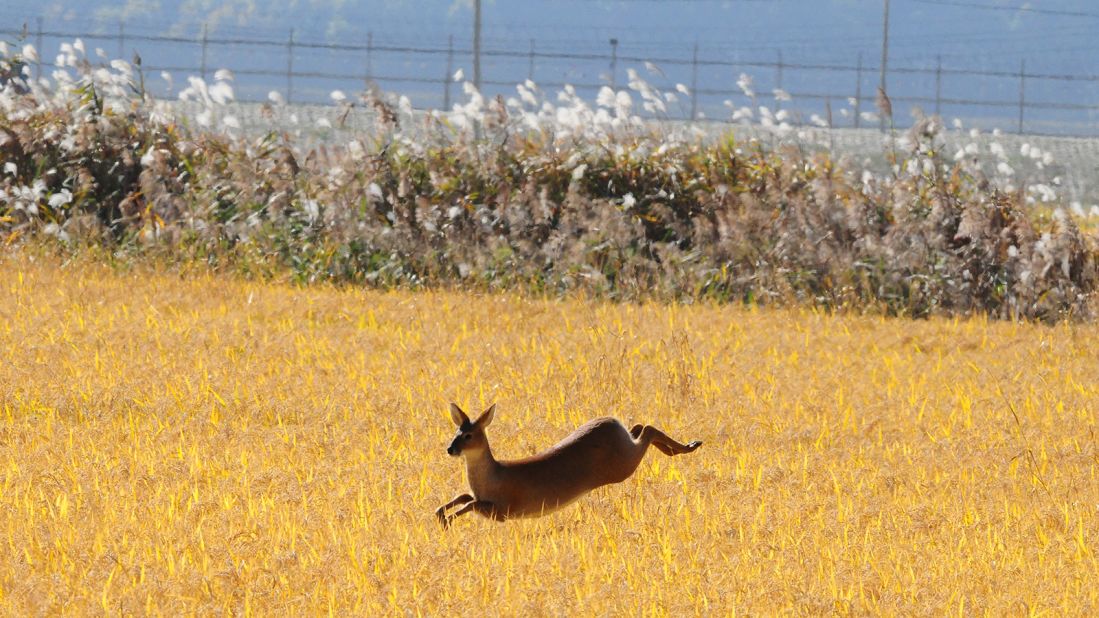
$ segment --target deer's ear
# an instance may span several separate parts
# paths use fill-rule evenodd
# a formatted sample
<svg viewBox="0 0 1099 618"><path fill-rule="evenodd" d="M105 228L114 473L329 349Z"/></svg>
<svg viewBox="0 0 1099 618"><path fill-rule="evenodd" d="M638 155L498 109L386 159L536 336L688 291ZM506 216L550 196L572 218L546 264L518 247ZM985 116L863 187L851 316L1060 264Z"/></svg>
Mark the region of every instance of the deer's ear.
<svg viewBox="0 0 1099 618"><path fill-rule="evenodd" d="M450 414L453 421L456 425L460 427L470 422L468 417L457 404L452 402L450 405Z"/></svg>
<svg viewBox="0 0 1099 618"><path fill-rule="evenodd" d="M492 422L496 407L496 404L494 403L480 415L476 422L477 425L483 429L489 425Z"/></svg>

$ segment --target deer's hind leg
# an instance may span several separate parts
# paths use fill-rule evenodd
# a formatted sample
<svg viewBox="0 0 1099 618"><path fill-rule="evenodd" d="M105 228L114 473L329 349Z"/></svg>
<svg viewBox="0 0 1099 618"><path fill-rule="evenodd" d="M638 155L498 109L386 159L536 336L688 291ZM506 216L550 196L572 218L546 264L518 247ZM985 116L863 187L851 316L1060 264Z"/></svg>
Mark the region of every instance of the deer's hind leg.
<svg viewBox="0 0 1099 618"><path fill-rule="evenodd" d="M650 425L637 425L632 428L630 433L641 442L645 444L650 444L655 447L663 453L669 456L693 452L703 443L697 440L684 445L668 436L660 430Z"/></svg>
<svg viewBox="0 0 1099 618"><path fill-rule="evenodd" d="M646 425L638 424L631 428L630 433L635 441L640 441L641 435ZM650 444L665 454L670 456L675 455L667 447L659 443L650 441Z"/></svg>

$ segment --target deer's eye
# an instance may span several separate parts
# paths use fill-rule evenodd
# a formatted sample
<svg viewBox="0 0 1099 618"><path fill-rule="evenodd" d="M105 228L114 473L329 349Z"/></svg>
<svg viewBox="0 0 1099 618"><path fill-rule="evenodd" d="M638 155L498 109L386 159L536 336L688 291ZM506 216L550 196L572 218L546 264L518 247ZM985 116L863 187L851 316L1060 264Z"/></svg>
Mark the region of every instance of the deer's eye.
<svg viewBox="0 0 1099 618"><path fill-rule="evenodd" d="M471 435L473 434L465 434L464 437L465 440L471 440L473 436Z"/></svg>

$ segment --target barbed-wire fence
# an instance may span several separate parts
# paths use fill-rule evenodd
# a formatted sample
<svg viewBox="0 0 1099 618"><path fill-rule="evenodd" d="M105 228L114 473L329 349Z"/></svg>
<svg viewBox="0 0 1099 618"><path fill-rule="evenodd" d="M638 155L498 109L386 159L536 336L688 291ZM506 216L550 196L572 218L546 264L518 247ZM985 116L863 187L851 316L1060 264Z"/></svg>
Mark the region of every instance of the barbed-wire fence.
<svg viewBox="0 0 1099 618"><path fill-rule="evenodd" d="M49 67L45 46L78 39L105 43L102 55L128 59L134 51L146 58L141 70L210 77L214 69L227 68L236 75L239 101L262 102L273 89L289 103L327 103L332 90L361 88L370 83L408 95L415 107L448 109L462 94L454 78L455 71L472 63L473 46L450 37L445 42L408 44L376 43L371 33L360 43L338 43L300 40L291 28L285 38L211 36L205 26L196 37L128 32L124 22L113 32L85 32L47 28L42 18L31 27L0 30L2 35L35 43L41 58L32 68L40 77ZM619 39L607 40L605 51L544 51L533 38L525 49L487 48L480 51L485 68L481 91L490 96L509 91L528 78L549 92L569 86L590 97L603 87L624 87L626 67L650 67L646 78L668 81L668 89L679 95L664 117L700 121L731 121L731 109L759 104L736 84L739 73L747 73L769 87L757 89L769 99L777 89L784 93L774 106L778 109L787 93L801 113L791 117L794 123L803 123L812 111L833 127L876 126L878 66L864 63L860 54L849 64L786 61L778 49L773 60L725 58L705 54L698 44L686 44L683 56L653 56L619 53ZM945 66L939 58L932 66L890 66L886 75L893 110L917 107L928 113L962 118L968 125L1032 134L1099 135L1099 74L1058 74L1027 70L1025 59L1012 71ZM903 113L894 113L898 127L908 123ZM1058 101L1039 97L1055 91ZM990 89L994 96L980 96Z"/></svg>

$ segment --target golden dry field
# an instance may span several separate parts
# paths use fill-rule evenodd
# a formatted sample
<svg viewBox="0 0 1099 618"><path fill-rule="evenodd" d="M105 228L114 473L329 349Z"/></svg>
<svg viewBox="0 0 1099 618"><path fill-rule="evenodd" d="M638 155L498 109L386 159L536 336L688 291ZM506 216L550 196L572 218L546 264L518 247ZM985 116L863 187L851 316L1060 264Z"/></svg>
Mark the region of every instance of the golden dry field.
<svg viewBox="0 0 1099 618"><path fill-rule="evenodd" d="M914 321L721 306L622 305L448 292L384 292L248 282L226 276L112 270L104 266L10 255L0 265L0 614L26 616L59 614L616 615L873 614L898 615L1095 615L1099 610L1099 330L1093 325L1042 326L973 320ZM634 476L545 518L501 523L466 514L444 533L432 511L466 487L463 466L444 451L455 430L446 411L451 399L472 412L500 403L490 434L497 457L533 455L596 415L655 424L679 440L704 440L701 450L672 459L652 449Z"/></svg>

